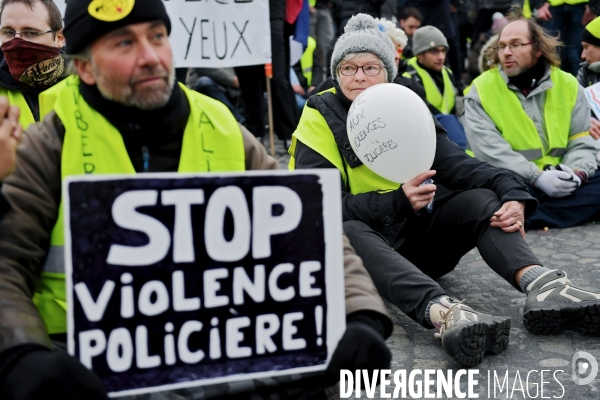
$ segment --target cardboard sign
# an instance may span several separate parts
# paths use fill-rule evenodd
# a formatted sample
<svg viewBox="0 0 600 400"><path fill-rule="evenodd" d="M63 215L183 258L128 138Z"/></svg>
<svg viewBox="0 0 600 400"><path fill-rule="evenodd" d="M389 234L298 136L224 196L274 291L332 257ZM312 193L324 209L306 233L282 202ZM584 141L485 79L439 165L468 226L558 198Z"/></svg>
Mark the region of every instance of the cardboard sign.
<svg viewBox="0 0 600 400"><path fill-rule="evenodd" d="M177 67L198 67L213 68L265 64L271 62L271 41L270 37L269 4L268 0L165 0L164 3L171 21L170 41ZM56 0L55 2L64 16L67 0Z"/></svg>
<svg viewBox="0 0 600 400"><path fill-rule="evenodd" d="M344 288L339 173L333 170L312 171L301 173L255 171L243 174L147 174L132 176L84 176L67 179L65 186L65 244L68 314L68 348L70 353L99 375L111 396L135 394L162 390L324 370L345 329Z"/></svg>
<svg viewBox="0 0 600 400"><path fill-rule="evenodd" d="M584 91L593 113L596 118L600 120L600 82L588 87Z"/></svg>

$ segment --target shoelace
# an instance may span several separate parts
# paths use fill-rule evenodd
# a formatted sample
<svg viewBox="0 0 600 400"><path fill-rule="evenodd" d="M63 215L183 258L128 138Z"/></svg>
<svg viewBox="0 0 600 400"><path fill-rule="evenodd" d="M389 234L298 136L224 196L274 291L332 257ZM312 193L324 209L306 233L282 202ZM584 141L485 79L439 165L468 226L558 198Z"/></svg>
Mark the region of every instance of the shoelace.
<svg viewBox="0 0 600 400"><path fill-rule="evenodd" d="M452 312L455 308L460 309L460 305L464 304L465 299L463 299L456 303L450 308L445 312L442 310L439 311L442 320L439 333L434 333L434 337L441 338L443 334L447 327L453 319L453 314Z"/></svg>

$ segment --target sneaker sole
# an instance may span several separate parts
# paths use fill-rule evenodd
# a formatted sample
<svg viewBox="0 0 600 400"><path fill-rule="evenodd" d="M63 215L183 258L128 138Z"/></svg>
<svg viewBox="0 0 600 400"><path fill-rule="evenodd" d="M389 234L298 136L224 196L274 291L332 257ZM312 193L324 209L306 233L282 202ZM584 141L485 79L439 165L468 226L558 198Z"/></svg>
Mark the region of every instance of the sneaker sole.
<svg viewBox="0 0 600 400"><path fill-rule="evenodd" d="M600 336L600 303L596 300L591 301L583 301L579 303L559 304L555 302L545 302L535 303L535 307L527 309L524 313L523 322L527 331L535 335L556 335L560 334L565 330L575 331L583 335L596 336Z"/></svg>
<svg viewBox="0 0 600 400"><path fill-rule="evenodd" d="M511 323L510 317L499 317L495 316L483 321L473 322L460 327L455 328L451 331L444 334L442 344L447 353L456 360L465 366L472 367L481 363L485 355L490 354L498 354L504 351L508 347Z"/></svg>

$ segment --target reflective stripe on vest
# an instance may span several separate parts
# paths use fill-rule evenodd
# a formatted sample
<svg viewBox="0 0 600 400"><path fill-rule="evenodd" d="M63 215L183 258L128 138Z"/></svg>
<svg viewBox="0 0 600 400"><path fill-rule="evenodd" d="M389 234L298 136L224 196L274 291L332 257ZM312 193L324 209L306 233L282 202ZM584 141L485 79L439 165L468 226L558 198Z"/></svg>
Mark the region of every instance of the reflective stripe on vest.
<svg viewBox="0 0 600 400"><path fill-rule="evenodd" d="M289 164L289 170L295 170L295 159L294 157L296 145L298 140L318 153L329 161L340 171L343 181L352 194L359 194L374 191L385 192L398 189L400 186L399 184L388 180L376 174L363 164L355 168L351 168L343 158L338 149L335 139L327 122L324 116L317 110L305 105L300 121L297 128L292 137L292 145L289 150L291 156ZM330 92L335 93L335 87L326 91L319 93L319 95Z"/></svg>
<svg viewBox="0 0 600 400"><path fill-rule="evenodd" d="M547 164L555 165L560 163L566 151L569 138L572 111L576 103L579 85L575 77L556 68L552 67L550 77L553 87L545 91L544 115L548 148L544 149L543 141L533 122L523 108L516 93L510 89L496 67L485 72L473 81L479 95L483 108L493 121L504 138L511 146L514 151L522 155L528 160L534 162L541 169Z"/></svg>
<svg viewBox="0 0 600 400"><path fill-rule="evenodd" d="M450 114L455 105L455 93L454 88L446 67L442 68L442 73L444 85L444 93L442 95L438 87L429 73L418 65L416 57L412 57L407 63L415 69L422 81L426 93L426 97L429 103L439 110L442 114Z"/></svg>
<svg viewBox="0 0 600 400"><path fill-rule="evenodd" d="M21 92L9 90L5 88L0 88L0 95L8 97L9 104L18 106L20 110L20 114L19 121L24 130L31 124L36 122L33 114L25 98Z"/></svg>
<svg viewBox="0 0 600 400"><path fill-rule="evenodd" d="M44 101L49 110L54 109L65 126L65 136L63 144L61 160L61 176L63 180L69 176L91 173L96 174L134 174L135 170L132 164L120 133L106 119L87 104L79 92L79 79L75 75L64 80L41 95L40 101ZM190 104L190 113L183 137L182 150L178 172L208 172L241 171L245 170L245 153L243 139L239 125L229 110L221 103L188 89L180 84ZM59 207L58 218L51 235L51 245L44 267L40 283L36 289L34 300L50 334L66 332L66 306L63 221L63 205L62 200Z"/></svg>
<svg viewBox="0 0 600 400"><path fill-rule="evenodd" d="M302 55L300 59L300 63L303 75L307 81L307 86L311 86L312 82L313 70L313 62L314 52L316 48L317 44L314 38L308 36L308 44L306 49Z"/></svg>
<svg viewBox="0 0 600 400"><path fill-rule="evenodd" d="M565 4L571 5L575 5L584 3L588 3L589 0L549 0L550 5L553 6L559 6Z"/></svg>

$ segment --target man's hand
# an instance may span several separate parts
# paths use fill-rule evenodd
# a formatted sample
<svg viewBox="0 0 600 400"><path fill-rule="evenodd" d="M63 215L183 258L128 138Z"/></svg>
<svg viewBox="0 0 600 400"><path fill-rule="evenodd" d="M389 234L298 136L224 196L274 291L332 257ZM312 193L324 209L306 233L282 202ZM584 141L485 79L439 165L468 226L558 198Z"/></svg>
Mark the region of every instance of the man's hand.
<svg viewBox="0 0 600 400"><path fill-rule="evenodd" d="M293 91L297 94L304 96L306 93L304 89L301 85L296 84L292 84Z"/></svg>
<svg viewBox="0 0 600 400"><path fill-rule="evenodd" d="M232 88L237 89L239 89L240 85L239 87L239 80L237 76L234 76L232 83Z"/></svg>
<svg viewBox="0 0 600 400"><path fill-rule="evenodd" d="M567 172L554 169L544 171L537 179L534 183L535 187L541 190L549 196L557 198L565 197L574 193L578 186L578 185L574 178Z"/></svg>
<svg viewBox="0 0 600 400"><path fill-rule="evenodd" d="M11 173L14 168L16 160L16 148L20 141L22 132L22 128L19 122L20 109L16 106L10 106L7 98L0 95L0 181Z"/></svg>
<svg viewBox="0 0 600 400"><path fill-rule="evenodd" d="M380 334L370 326L364 323L356 321L348 323L344 334L338 343L337 347L334 352L330 363L325 373L326 380L333 383L338 381L340 377L340 369L348 369L352 371L358 369L367 369L370 373L375 369L390 369L391 354Z"/></svg>
<svg viewBox="0 0 600 400"><path fill-rule="evenodd" d="M591 118L591 122L590 129L589 131L591 136L596 140L600 139L600 121L594 118Z"/></svg>
<svg viewBox="0 0 600 400"><path fill-rule="evenodd" d="M550 6L550 2L546 2L543 6L537 9L538 17L539 18L544 21L548 21L552 19L552 15L550 11L549 10Z"/></svg>
<svg viewBox="0 0 600 400"><path fill-rule="evenodd" d="M417 212L424 207L428 205L435 195L436 188L436 184L430 184L419 186L425 180L432 177L436 174L436 171L430 170L419 175L408 182L402 185L402 189L409 201L414 211Z"/></svg>
<svg viewBox="0 0 600 400"><path fill-rule="evenodd" d="M506 232L513 232L520 231L522 236L525 237L525 232L523 226L525 219L524 215L525 205L523 202L513 201L509 201L504 203L500 209L490 218L491 226L495 228L499 228Z"/></svg>
<svg viewBox="0 0 600 400"><path fill-rule="evenodd" d="M66 399L109 400L99 377L85 367L75 358L69 355L65 351L58 349L51 351L41 348L37 349L25 348L23 352L16 348L12 353L9 360L5 360L3 365L7 368L3 371L4 380L0 382L0 392L3 399L34 400L47 398Z"/></svg>

